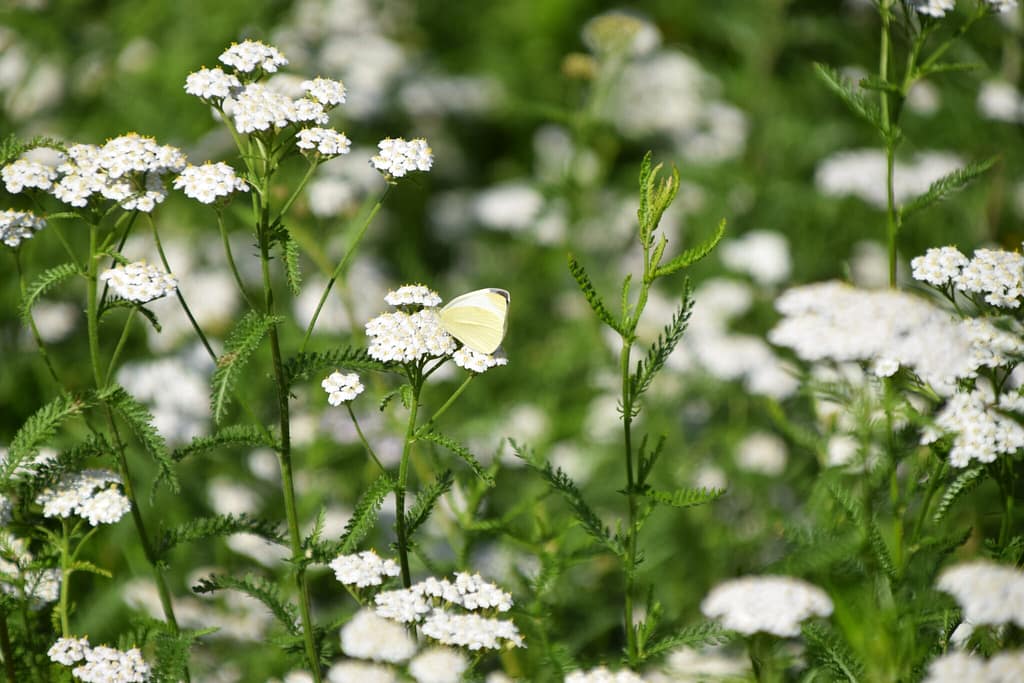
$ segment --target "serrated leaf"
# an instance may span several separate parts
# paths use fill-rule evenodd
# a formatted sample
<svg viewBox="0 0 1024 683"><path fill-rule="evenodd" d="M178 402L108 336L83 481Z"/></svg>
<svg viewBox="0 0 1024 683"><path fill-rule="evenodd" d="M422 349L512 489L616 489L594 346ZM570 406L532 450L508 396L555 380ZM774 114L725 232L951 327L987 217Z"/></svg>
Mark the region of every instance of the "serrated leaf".
<svg viewBox="0 0 1024 683"><path fill-rule="evenodd" d="M69 565L68 569L71 571L82 571L104 577L109 579L113 577L111 572L96 565L88 561L76 560Z"/></svg>
<svg viewBox="0 0 1024 683"><path fill-rule="evenodd" d="M645 653L648 658L653 658L681 647L699 648L703 646L715 646L724 644L733 639L732 632L728 631L717 623L708 621L694 626L684 627L674 633L661 638L652 643Z"/></svg>
<svg viewBox="0 0 1024 683"><path fill-rule="evenodd" d="M451 489L454 479L451 470L445 469L433 481L422 489L417 495L414 503L406 513L406 530L407 538L412 538L415 532L422 524L426 522L440 497Z"/></svg>
<svg viewBox="0 0 1024 683"><path fill-rule="evenodd" d="M171 456L174 461L179 462L187 457L200 454L223 447L246 446L265 446L279 451L280 444L274 440L268 440L267 436L258 428L250 425L230 425L219 430L212 435L196 437L188 444L173 451Z"/></svg>
<svg viewBox="0 0 1024 683"><path fill-rule="evenodd" d="M660 371L682 337L687 326L692 310L693 300L690 294L690 283L688 279L684 283L681 305L674 314L672 319L649 349L645 359L639 360L632 378L632 390L634 398L645 392L649 387L655 375Z"/></svg>
<svg viewBox="0 0 1024 683"><path fill-rule="evenodd" d="M381 362L370 357L365 349L349 347L325 352L307 352L298 354L285 362L285 373L286 381L289 387L293 386L296 382L308 380L312 376L339 369L371 371L390 371L394 367L390 364Z"/></svg>
<svg viewBox="0 0 1024 683"><path fill-rule="evenodd" d="M79 272L78 266L73 263L65 263L46 270L34 278L28 286L20 303L19 314L24 324L29 324L32 308L40 297L65 280Z"/></svg>
<svg viewBox="0 0 1024 683"><path fill-rule="evenodd" d="M434 430L430 430L420 434L419 433L417 438L437 444L447 449L456 455L466 463L481 480L486 483L488 487L494 487L494 479L492 474L486 470L467 448L453 439Z"/></svg>
<svg viewBox="0 0 1024 683"><path fill-rule="evenodd" d="M299 261L299 247L297 242L289 235L282 241L284 258L283 259L286 279L289 289L293 296L297 296L300 294L302 277Z"/></svg>
<svg viewBox="0 0 1024 683"><path fill-rule="evenodd" d="M261 537L269 542L288 547L287 539L276 523L265 519L253 517L244 513L237 515L230 514L196 518L164 532L161 538L158 554L162 557L171 549L180 544L208 538L223 537L239 533L250 533Z"/></svg>
<svg viewBox="0 0 1024 683"><path fill-rule="evenodd" d="M901 216L906 217L944 199L954 193L965 187L988 170L1000 159L997 155L979 163L972 163L962 168L957 169L933 182L926 192L913 199L900 209Z"/></svg>
<svg viewBox="0 0 1024 683"><path fill-rule="evenodd" d="M933 65L918 72L918 78L922 78L928 76L941 73L962 72L970 71L986 67L983 63L969 62L948 62Z"/></svg>
<svg viewBox="0 0 1024 683"><path fill-rule="evenodd" d="M878 525L873 519L868 523L868 540L874 556L879 565L888 577L890 581L895 581L897 577L897 572L891 554Z"/></svg>
<svg viewBox="0 0 1024 683"><path fill-rule="evenodd" d="M967 469L958 474L945 490L937 506L932 518L935 523L939 523L944 519L951 508L959 498L978 487L989 476L984 466L979 465Z"/></svg>
<svg viewBox="0 0 1024 683"><path fill-rule="evenodd" d="M35 455L41 445L53 437L61 424L69 417L80 414L88 404L85 400L77 398L65 393L58 396L31 415L15 434L10 444L7 457L0 461L0 480L2 488L6 488L15 471L27 460Z"/></svg>
<svg viewBox="0 0 1024 683"><path fill-rule="evenodd" d="M602 322L621 334L620 327L606 307L600 295L596 290L584 267L580 264L573 254L568 255L568 267L583 295L593 311Z"/></svg>
<svg viewBox="0 0 1024 683"><path fill-rule="evenodd" d="M238 323L229 335L225 343L225 350L217 360L217 365L212 378L211 408L215 423L219 424L224 417L228 406L230 394L238 375L271 327L285 320L280 316L269 316L250 310Z"/></svg>
<svg viewBox="0 0 1024 683"><path fill-rule="evenodd" d="M684 488L671 491L648 490L643 495L658 503L678 508L687 508L702 505L713 501L721 497L726 493L726 489L709 488Z"/></svg>
<svg viewBox="0 0 1024 683"><path fill-rule="evenodd" d="M690 266L704 258L711 253L725 235L726 222L723 218L718 225L715 234L709 239L693 248L684 251L667 263L656 268L653 273L654 278L666 276Z"/></svg>
<svg viewBox="0 0 1024 683"><path fill-rule="evenodd" d="M147 407L128 393L124 388L115 384L109 386L99 394L99 398L116 412L127 422L135 436L158 465L159 473L154 482L154 490L162 482L166 481L172 492L178 492L180 488L173 464L164 439L159 433L154 424L154 418Z"/></svg>
<svg viewBox="0 0 1024 683"><path fill-rule="evenodd" d="M801 630L808 649L808 654L811 661L829 672L831 681L846 681L850 683L859 683L865 673L865 666L854 654L848 645L840 639L838 635L816 624L806 622Z"/></svg>
<svg viewBox="0 0 1024 683"><path fill-rule="evenodd" d="M131 309L136 311L145 317L152 327L158 332L163 330L156 315L149 309L139 303L122 299L116 298L108 300L104 303L99 313L100 319L109 311L120 308Z"/></svg>
<svg viewBox="0 0 1024 683"><path fill-rule="evenodd" d="M861 88L871 90L888 92L897 95L901 93L901 89L899 85L887 80L882 80L877 74L873 74L859 80L858 84Z"/></svg>
<svg viewBox="0 0 1024 683"><path fill-rule="evenodd" d="M854 87L852 83L833 68L816 61L813 66L816 74L834 94L838 96L854 113L881 132L885 133L885 125L881 117L880 111L877 105L869 101Z"/></svg>
<svg viewBox="0 0 1024 683"><path fill-rule="evenodd" d="M377 514L386 496L393 491L396 484L393 478L386 474L382 474L361 496L337 546L337 552L326 558L316 558L322 562L329 561L338 554L350 554L356 551L359 545L372 529L377 520Z"/></svg>
<svg viewBox="0 0 1024 683"><path fill-rule="evenodd" d="M680 181L677 169L673 168L671 174L663 179L658 177L663 164L651 165L651 152L647 151L642 163L639 182L640 188L640 206L638 210L638 219L640 230L640 238L643 244L650 247L653 242L654 231L658 226L665 211L677 195Z"/></svg>
<svg viewBox="0 0 1024 683"><path fill-rule="evenodd" d="M198 594L212 593L221 590L233 590L241 592L262 602L285 628L291 635L298 635L299 631L297 626L298 616L294 605L284 600L276 586L264 579L250 574L240 578L224 575L212 575L201 580L191 589Z"/></svg>

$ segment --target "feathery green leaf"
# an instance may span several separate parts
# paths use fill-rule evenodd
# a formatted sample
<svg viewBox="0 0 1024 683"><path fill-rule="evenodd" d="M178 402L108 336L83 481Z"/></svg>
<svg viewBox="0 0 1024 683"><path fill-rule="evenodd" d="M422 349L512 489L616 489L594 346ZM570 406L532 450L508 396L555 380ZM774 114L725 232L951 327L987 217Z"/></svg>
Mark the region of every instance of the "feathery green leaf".
<svg viewBox="0 0 1024 683"><path fill-rule="evenodd" d="M353 370L376 371L388 371L392 369L391 365L371 358L365 349L351 347L324 352L307 352L301 353L285 361L285 373L286 381L289 387L293 386L296 382L306 380L315 374L321 374L328 370L332 371L342 368Z"/></svg>
<svg viewBox="0 0 1024 683"><path fill-rule="evenodd" d="M699 506L713 501L721 497L726 493L726 489L690 488L683 488L672 491L647 490L644 495L650 499L658 503L678 508L685 508Z"/></svg>
<svg viewBox="0 0 1024 683"><path fill-rule="evenodd" d="M447 449L466 462L476 475L490 487L494 487L494 479L492 474L486 470L465 446L435 430L430 430L420 434L419 433L417 438L437 444Z"/></svg>
<svg viewBox="0 0 1024 683"><path fill-rule="evenodd" d="M935 523L939 523L945 518L949 511L959 498L978 487L989 476L985 466L978 465L961 471L948 486L940 499L932 518Z"/></svg>
<svg viewBox="0 0 1024 683"><path fill-rule="evenodd" d="M831 681L845 681L849 683L857 683L863 678L865 671L864 665L853 653L849 647L837 634L817 624L807 622L802 629L803 636L808 648L808 656L813 663L827 670Z"/></svg>
<svg viewBox="0 0 1024 683"><path fill-rule="evenodd" d="M684 646L696 648L703 646L713 646L725 644L733 639L733 635L716 622L708 621L692 626L685 627L652 643L645 653L648 658L656 657Z"/></svg>
<svg viewBox="0 0 1024 683"><path fill-rule="evenodd" d="M572 253L568 255L568 266L571 273L578 285L580 290L593 311L603 323L620 332L620 327L606 307L600 295L595 289L591 280L585 269Z"/></svg>
<svg viewBox="0 0 1024 683"><path fill-rule="evenodd" d="M816 74L832 92L836 95L856 114L879 131L884 133L885 127L880 111L877 105L867 100L862 93L858 92L854 85L834 68L816 61L813 66Z"/></svg>
<svg viewBox="0 0 1024 683"><path fill-rule="evenodd" d="M648 389L654 377L663 367L668 358L682 338L692 312L693 300L690 294L690 284L688 278L684 283L682 302L672 319L649 349L645 359L639 360L632 378L632 390L634 398L638 397Z"/></svg>
<svg viewBox="0 0 1024 683"><path fill-rule="evenodd" d="M30 322L31 310L40 297L66 279L79 272L78 266L73 263L63 263L63 264L47 269L33 279L26 289L25 293L20 303L19 312L22 321L26 324Z"/></svg>
<svg viewBox="0 0 1024 683"><path fill-rule="evenodd" d="M53 437L61 424L69 417L80 414L88 402L65 393L59 395L30 416L15 434L10 444L8 455L0 464L0 488L6 488L11 477L22 463L35 455L41 445Z"/></svg>
<svg viewBox="0 0 1024 683"><path fill-rule="evenodd" d="M407 538L412 538L415 532L422 524L426 522L439 498L451 489L454 479L451 470L445 469L433 481L422 489L417 495L414 503L406 513L406 530Z"/></svg>
<svg viewBox="0 0 1024 683"><path fill-rule="evenodd" d="M926 192L916 197L899 209L904 218L931 205L944 199L963 188L992 168L999 159L997 155L984 161L970 164L962 168L957 169L933 182Z"/></svg>
<svg viewBox="0 0 1024 683"><path fill-rule="evenodd" d="M336 552L331 552L328 556L314 557L317 561L328 562L339 554L350 554L356 551L362 541L371 531L377 520L377 514L386 496L393 491L396 484L393 478L386 474L381 474L361 496L338 544Z"/></svg>
<svg viewBox="0 0 1024 683"><path fill-rule="evenodd" d="M211 575L201 580L191 589L198 594L212 593L219 590L233 590L241 592L262 602L271 612L286 630L293 635L298 635L299 631L297 626L298 616L295 606L284 599L277 586L262 578L249 574L242 578L225 575Z"/></svg>
<svg viewBox="0 0 1024 683"><path fill-rule="evenodd" d="M274 440L269 440L265 434L255 426L247 425L230 425L219 430L212 435L196 437L188 444L172 451L171 457L175 461L180 461L190 456L204 453L224 447L243 446L265 446L278 451L280 444Z"/></svg>
<svg viewBox="0 0 1024 683"><path fill-rule="evenodd" d="M299 247L297 242L289 235L282 242L284 259L283 261L286 279L289 289L293 296L298 296L301 290L302 275L299 260Z"/></svg>
<svg viewBox="0 0 1024 683"><path fill-rule="evenodd" d="M110 385L99 394L99 398L116 412L128 423L134 434L157 464L160 472L154 482L154 490L161 482L166 481L173 492L179 492L178 479L164 439L153 423L153 417L148 408L128 393L124 388L117 385Z"/></svg>
<svg viewBox="0 0 1024 683"><path fill-rule="evenodd" d="M224 353L217 359L217 366L212 378L212 387L211 406L215 424L219 424L224 417L227 409L232 387L237 379L238 375L271 327L283 321L282 316L268 316L251 310L238 322L226 340Z"/></svg>
<svg viewBox="0 0 1024 683"><path fill-rule="evenodd" d="M247 533L254 534L270 542L287 547L287 539L276 523L244 514L234 515L229 514L196 518L176 527L164 531L157 554L162 557L170 550L180 544L208 538L223 537L238 533Z"/></svg>
<svg viewBox="0 0 1024 683"><path fill-rule="evenodd" d="M718 225L714 235L704 242L690 249L684 251L668 262L657 267L653 272L653 277L658 278L672 274L701 260L711 253L725 235L726 222L723 218Z"/></svg>

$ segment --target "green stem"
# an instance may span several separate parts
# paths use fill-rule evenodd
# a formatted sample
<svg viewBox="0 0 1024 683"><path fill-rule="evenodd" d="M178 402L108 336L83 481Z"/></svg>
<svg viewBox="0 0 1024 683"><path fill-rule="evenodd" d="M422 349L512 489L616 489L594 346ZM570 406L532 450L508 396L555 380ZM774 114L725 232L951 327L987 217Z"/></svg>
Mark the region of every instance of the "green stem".
<svg viewBox="0 0 1024 683"><path fill-rule="evenodd" d="M927 489L916 521L913 530L911 541L912 544L916 544L920 537L920 533L929 510L931 501L938 488L946 470L946 462L941 462L937 470L933 472L929 480Z"/></svg>
<svg viewBox="0 0 1024 683"><path fill-rule="evenodd" d="M130 311L123 328L122 333L116 346L109 363L104 382L104 387L110 384L118 359L129 336L132 323L136 314L137 310L133 307Z"/></svg>
<svg viewBox="0 0 1024 683"><path fill-rule="evenodd" d="M369 213L359 230L350 243L344 256L337 266L329 279L307 328L300 349L300 353L305 351L320 313L336 280L345 270L373 220L381 208L393 184L389 183L384 191Z"/></svg>
<svg viewBox="0 0 1024 683"><path fill-rule="evenodd" d="M889 286L896 289L897 265L897 247L896 242L898 229L894 190L894 166L895 144L893 134L894 122L890 106L890 94L884 89L880 93L880 109L886 153L886 175L887 217L886 230L889 266ZM881 32L879 62L879 78L882 83L888 82L891 38L890 33L892 0L883 0L879 6L881 17Z"/></svg>
<svg viewBox="0 0 1024 683"><path fill-rule="evenodd" d="M1011 465L1008 457L1001 457L999 468L1000 470L999 487L1003 500L1004 513L1001 521L999 539L999 548L1004 549L1009 539L1012 524L1014 505L1014 498L1012 489L1013 483Z"/></svg>
<svg viewBox="0 0 1024 683"><path fill-rule="evenodd" d="M104 384L100 360L98 322L97 290L98 286L97 263L99 256L96 252L98 229L98 225L90 224L90 247L87 265L87 331L92 368L97 389L102 389Z"/></svg>
<svg viewBox="0 0 1024 683"><path fill-rule="evenodd" d="M2 653L7 683L16 683L16 673L14 663L14 657L8 627L6 610L0 610L0 653Z"/></svg>
<svg viewBox="0 0 1024 683"><path fill-rule="evenodd" d="M622 378L623 412L623 429L627 483L626 489L628 500L627 550L626 563L624 569L625 583L624 610L623 614L627 648L627 661L631 666L638 663L639 655L633 620L633 600L637 546L636 520L637 506L635 491L634 469L631 436L632 408L632 394L629 370L631 346L630 339L624 337L620 358L620 366Z"/></svg>
<svg viewBox="0 0 1024 683"><path fill-rule="evenodd" d="M306 172L292 193L282 206L274 223L279 223L286 214L292 205L297 199L320 164L311 162L308 167Z"/></svg>
<svg viewBox="0 0 1024 683"><path fill-rule="evenodd" d="M412 377L413 397L403 449L395 492L396 506L396 532L403 584L407 588L411 586L411 575L408 557L409 540L406 536L405 519L405 497L412 446L415 440L417 418L420 398L421 384L418 377Z"/></svg>
<svg viewBox="0 0 1024 683"><path fill-rule="evenodd" d="M346 402L345 404L353 424L362 443L368 454L381 470L382 472L386 472L386 469L381 462L366 438L352 409L351 402Z"/></svg>
<svg viewBox="0 0 1024 683"><path fill-rule="evenodd" d="M783 680L782 674L777 665L774 654L774 637L765 633L757 633L750 637L748 644L749 655L756 680L760 683L778 683Z"/></svg>
<svg viewBox="0 0 1024 683"><path fill-rule="evenodd" d="M271 326L269 333L278 404L281 439L278 455L293 564L295 568L295 580L299 598L299 604L307 661L315 683L322 681L318 652L314 638L314 629L311 614L309 593L305 575L305 565L295 496L291 455L290 433L289 398L287 382L285 376L279 337L276 326ZM275 310L273 290L269 267L270 259L269 212L267 195L269 174L263 188L259 219L257 227L263 277L264 303L267 315L273 315Z"/></svg>
<svg viewBox="0 0 1024 683"><path fill-rule="evenodd" d="M465 390L473 379L476 377L476 373L469 372L466 378L463 382L452 394L446 401L416 432L421 433L430 429L433 425L454 403L457 399Z"/></svg>
<svg viewBox="0 0 1024 683"><path fill-rule="evenodd" d="M239 271L234 260L230 244L229 237L223 218L222 212L218 209L217 214L218 225L221 236L224 249L229 268L236 282L238 289L249 308L254 310L255 307L249 298Z"/></svg>
<svg viewBox="0 0 1024 683"><path fill-rule="evenodd" d="M60 551L61 577L59 599L59 612L61 627L61 636L70 637L68 606L68 600L70 589L70 578L73 572L70 566L71 562L69 544L70 540L69 521L66 517L61 520L62 531Z"/></svg>

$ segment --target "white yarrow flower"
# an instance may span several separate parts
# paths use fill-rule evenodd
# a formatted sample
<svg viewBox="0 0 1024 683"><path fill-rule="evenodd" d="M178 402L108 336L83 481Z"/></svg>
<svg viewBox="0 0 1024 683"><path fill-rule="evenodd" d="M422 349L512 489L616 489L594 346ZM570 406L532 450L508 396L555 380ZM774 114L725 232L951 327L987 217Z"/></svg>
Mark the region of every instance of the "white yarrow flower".
<svg viewBox="0 0 1024 683"><path fill-rule="evenodd" d="M247 40L241 43L234 43L220 55L219 61L241 73L249 73L259 69L266 73L274 73L282 66L287 65L288 61L278 49L258 41Z"/></svg>
<svg viewBox="0 0 1024 683"><path fill-rule="evenodd" d="M67 518L73 514L88 520L92 526L115 523L131 509L130 501L116 488L121 482L120 477L114 472L107 470L86 470L79 472L65 474L56 485L45 489L38 495L35 502L43 507L43 516L49 518L56 517Z"/></svg>
<svg viewBox="0 0 1024 683"><path fill-rule="evenodd" d="M952 595L961 607L964 620L973 625L989 625L996 626L1011 623L1024 628L1024 573L1017 568L988 561L982 560L955 565L946 569L938 576L937 588Z"/></svg>
<svg viewBox="0 0 1024 683"><path fill-rule="evenodd" d="M335 571L336 578L343 584L360 588L381 585L383 577L394 577L400 575L400 569L397 563L390 559L382 559L372 549L356 554L339 556L330 562L329 566Z"/></svg>
<svg viewBox="0 0 1024 683"><path fill-rule="evenodd" d="M1018 0L986 0L986 2L995 12L1002 13L1008 12L1017 8L1018 4Z"/></svg>
<svg viewBox="0 0 1024 683"><path fill-rule="evenodd" d="M478 352L463 346L456 351L452 356L453 360L457 366L479 374L485 372L490 368L507 365L508 361L506 357Z"/></svg>
<svg viewBox="0 0 1024 683"><path fill-rule="evenodd" d="M9 209L0 211L0 242L11 247L18 247L23 240L30 239L38 231L46 226L46 220L37 216L31 212Z"/></svg>
<svg viewBox="0 0 1024 683"><path fill-rule="evenodd" d="M333 664L327 674L328 683L397 683L398 679L394 670L388 666L352 660L346 660Z"/></svg>
<svg viewBox="0 0 1024 683"><path fill-rule="evenodd" d="M719 619L725 628L749 635L759 632L764 632L783 637L795 637L800 635L800 622L815 616L826 617L832 613L833 605L827 594L818 587L796 578L784 576L750 576L723 582L716 586L701 603L701 610L707 618Z"/></svg>
<svg viewBox="0 0 1024 683"><path fill-rule="evenodd" d="M118 296L127 300L143 303L172 294L177 290L177 281L171 274L167 273L157 266L147 264L144 260L124 265L119 265L100 274L99 279L107 283L111 290Z"/></svg>
<svg viewBox="0 0 1024 683"><path fill-rule="evenodd" d="M338 406L345 402L353 400L364 391L364 387L356 373L343 374L336 371L322 381L321 386L328 394L328 403L333 406Z"/></svg>
<svg viewBox="0 0 1024 683"><path fill-rule="evenodd" d="M371 164L389 179L402 177L413 171L430 171L433 163L433 154L425 139L419 138L407 141L402 138L386 138L378 143L379 153L371 158Z"/></svg>
<svg viewBox="0 0 1024 683"><path fill-rule="evenodd" d="M1021 254L1001 250L977 249L970 261L953 280L958 289L965 292L984 294L984 300L993 306L1009 308L1019 308L1020 298L1024 291L1024 258Z"/></svg>
<svg viewBox="0 0 1024 683"><path fill-rule="evenodd" d="M181 189L187 197L194 199L204 204L211 204L216 201L218 197L225 197L234 192L245 192L250 189L247 183L242 179L238 178L233 167L223 162L212 163L208 162L200 166L188 165L175 179L173 185L174 189Z"/></svg>
<svg viewBox="0 0 1024 683"><path fill-rule="evenodd" d="M86 651L89 649L89 642L87 637L79 638L72 638L60 637L48 651L48 656L51 661L67 666L70 666L84 659Z"/></svg>
<svg viewBox="0 0 1024 683"><path fill-rule="evenodd" d="M955 0L919 0L916 8L918 13L933 17L943 17L947 13L951 11L955 8Z"/></svg>
<svg viewBox="0 0 1024 683"><path fill-rule="evenodd" d="M185 89L186 93L207 101L222 100L231 96L242 87L242 83L235 75L226 73L220 67L211 69L204 68L190 74L186 79Z"/></svg>
<svg viewBox="0 0 1024 683"><path fill-rule="evenodd" d="M340 81L324 78L315 78L315 79L303 81L300 86L306 91L307 95L326 107L332 107L346 102L346 90L344 84Z"/></svg>
<svg viewBox="0 0 1024 683"><path fill-rule="evenodd" d="M300 130L297 136L296 146L303 150L315 150L324 157L332 157L349 153L351 146L351 141L344 134L332 129L314 127Z"/></svg>
<svg viewBox="0 0 1024 683"><path fill-rule="evenodd" d="M469 668L469 661L461 652L448 648L436 647L425 650L415 657L409 664L409 674L419 683L459 683L462 679L462 674Z"/></svg>
<svg viewBox="0 0 1024 683"><path fill-rule="evenodd" d="M386 303L392 306L417 306L430 308L438 306L442 301L441 297L435 292L426 286L418 284L402 285L396 290L392 290L387 293L384 298Z"/></svg>
<svg viewBox="0 0 1024 683"><path fill-rule="evenodd" d="M643 683L644 678L634 672L627 670L612 671L605 667L601 666L587 671L582 670L571 672L565 676L565 683Z"/></svg>
<svg viewBox="0 0 1024 683"><path fill-rule="evenodd" d="M442 644L466 648L472 651L484 649L499 650L507 646L516 647L524 647L523 639L514 623L509 620L487 618L475 613L463 614L455 614L442 609L435 609L422 623L422 633Z"/></svg>
<svg viewBox="0 0 1024 683"><path fill-rule="evenodd" d="M45 191L50 190L58 174L54 168L40 163L23 159L19 159L4 167L0 173L7 191L13 194L19 193L28 188L37 188Z"/></svg>
<svg viewBox="0 0 1024 683"><path fill-rule="evenodd" d="M341 629L340 635L342 651L347 655L354 658L393 663L405 662L416 653L417 645L404 627L377 615L372 610L362 609Z"/></svg>
<svg viewBox="0 0 1024 683"><path fill-rule="evenodd" d="M924 255L915 257L911 262L913 278L940 287L944 286L959 277L962 269L969 264L970 260L956 248L951 246L928 249Z"/></svg>
<svg viewBox="0 0 1024 683"><path fill-rule="evenodd" d="M137 648L124 651L105 646L97 646L85 651L85 663L73 669L72 674L85 683L144 683L150 679L150 667L142 658L141 651Z"/></svg>

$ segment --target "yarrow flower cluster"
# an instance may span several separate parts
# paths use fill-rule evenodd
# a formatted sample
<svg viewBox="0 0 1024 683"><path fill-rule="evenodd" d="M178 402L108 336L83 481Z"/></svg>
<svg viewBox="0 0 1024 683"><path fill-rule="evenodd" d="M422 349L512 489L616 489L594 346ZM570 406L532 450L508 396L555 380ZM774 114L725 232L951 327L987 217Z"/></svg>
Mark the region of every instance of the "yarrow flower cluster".
<svg viewBox="0 0 1024 683"><path fill-rule="evenodd" d="M978 389L970 392L958 393L952 396L935 416L934 427L924 430L921 439L922 444L934 443L944 433L950 432L954 434L952 447L949 453L949 465L958 468L967 467L973 461L984 463L994 462L999 455L1014 453L1024 447L1024 429L1018 421L1004 413L1008 411L1021 412L1024 406L1019 395L1003 394L997 402L988 390Z"/></svg>
<svg viewBox="0 0 1024 683"><path fill-rule="evenodd" d="M327 674L327 682L332 683L397 683L397 677L395 671L391 668L383 665L353 660L346 660L333 664Z"/></svg>
<svg viewBox="0 0 1024 683"><path fill-rule="evenodd" d="M115 295L126 300L143 303L172 294L177 290L177 281L171 274L167 273L157 266L147 264L144 260L124 265L119 265L100 274L99 279L106 282Z"/></svg>
<svg viewBox="0 0 1024 683"><path fill-rule="evenodd" d="M383 577L394 577L400 575L400 569L397 563L390 559L382 559L372 549L356 554L339 556L330 562L329 566L335 571L336 578L343 584L360 588L381 585Z"/></svg>
<svg viewBox="0 0 1024 683"><path fill-rule="evenodd" d="M377 615L372 610L362 609L342 628L340 634L342 651L350 657L390 663L399 663L407 660L415 654L418 646L404 627Z"/></svg>
<svg viewBox="0 0 1024 683"><path fill-rule="evenodd" d="M43 506L43 517L59 517L66 518L73 514L88 520L92 526L115 523L131 509L130 500L116 488L121 482L120 477L114 472L106 470L85 470L81 472L65 474L55 486L46 488L36 497L36 503Z"/></svg>
<svg viewBox="0 0 1024 683"><path fill-rule="evenodd" d="M258 41L247 40L240 43L234 43L219 56L219 61L241 73L249 73L259 70L265 73L275 73L279 67L287 65L288 61L278 49Z"/></svg>
<svg viewBox="0 0 1024 683"><path fill-rule="evenodd" d="M143 683L150 680L151 668L144 660L138 647L123 651L106 646L90 646L88 638L59 638L47 653L51 661L67 666L71 666L80 662L84 662L72 670L72 675L77 679L86 683Z"/></svg>
<svg viewBox="0 0 1024 683"><path fill-rule="evenodd" d="M928 672L922 683L963 683L967 681L974 683L1013 683L1024 679L1024 650L999 652L987 660L978 655L962 652L951 652L934 659L929 665Z"/></svg>
<svg viewBox="0 0 1024 683"><path fill-rule="evenodd" d="M501 366L507 365L508 359L503 356L498 356L478 352L463 346L456 351L452 356L453 360L458 367L469 370L476 373L482 373L491 368Z"/></svg>
<svg viewBox="0 0 1024 683"><path fill-rule="evenodd" d="M1014 567L983 560L959 564L945 569L939 576L937 583L938 589L952 595L961 607L964 621L972 625L986 625L997 626L1013 623L1019 628L1024 628L1024 572Z"/></svg>
<svg viewBox="0 0 1024 683"><path fill-rule="evenodd" d="M441 297L435 292L424 285L417 284L400 286L397 290L389 291L384 298L386 303L392 306L399 307L404 306L437 307L442 301Z"/></svg>
<svg viewBox="0 0 1024 683"><path fill-rule="evenodd" d="M576 671L568 673L565 678L565 683L643 683L644 678L634 672L626 669L617 671L612 671L603 666L586 671Z"/></svg>
<svg viewBox="0 0 1024 683"><path fill-rule="evenodd" d="M85 207L94 195L117 202L125 209L150 212L166 198L167 192L163 180L164 175L181 172L186 167L186 156L178 149L168 145L160 145L152 138L131 133L110 140L102 146L79 144L69 146L63 162L54 169L49 170L41 164L19 160L5 167L2 172L4 182L9 192L17 193L28 187L36 187L51 194L63 203L80 208Z"/></svg>
<svg viewBox="0 0 1024 683"><path fill-rule="evenodd" d="M382 314L370 320L365 326L366 333L370 340L369 356L381 361L412 362L423 358L451 356L456 350L455 340L443 327L435 307L442 301L436 293L421 285L407 285L386 294L385 301L396 306L423 306L420 310L413 312L400 311Z"/></svg>
<svg viewBox="0 0 1024 683"><path fill-rule="evenodd" d="M459 652L448 648L433 647L425 650L414 658L409 664L409 674L419 683L457 683L463 680L462 676L469 667L469 662L465 656Z"/></svg>
<svg viewBox="0 0 1024 683"><path fill-rule="evenodd" d="M331 129L316 127L302 129L298 132L296 146L301 150L315 150L324 157L332 157L349 153L351 146L351 141L342 133Z"/></svg>
<svg viewBox="0 0 1024 683"><path fill-rule="evenodd" d="M955 0L918 0L917 9L918 13L928 16L940 18L955 8Z"/></svg>
<svg viewBox="0 0 1024 683"><path fill-rule="evenodd" d="M236 75L225 73L220 67L211 69L204 68L190 74L186 78L185 89L186 93L207 101L222 101L226 98L233 96L243 85Z"/></svg>
<svg viewBox="0 0 1024 683"><path fill-rule="evenodd" d="M378 143L379 153L371 158L371 163L376 169L389 178L400 178L413 171L430 171L433 163L433 154L425 139L419 138L407 141L402 138L386 138Z"/></svg>
<svg viewBox="0 0 1024 683"><path fill-rule="evenodd" d="M301 83L301 87L306 91L307 95L326 107L332 107L346 102L346 88L342 82L336 80L319 77L311 80L306 80Z"/></svg>
<svg viewBox="0 0 1024 683"><path fill-rule="evenodd" d="M819 588L800 579L784 576L750 576L724 582L715 587L701 603L701 610L707 618L719 619L725 628L749 635L759 632L765 632L781 637L795 637L800 635L800 622L815 616L826 617L832 613L833 605L827 594Z"/></svg>
<svg viewBox="0 0 1024 683"><path fill-rule="evenodd" d="M358 374L352 373L346 374L336 371L322 381L321 386L328 394L328 403L334 407L355 399L365 389L359 378Z"/></svg>
<svg viewBox="0 0 1024 683"><path fill-rule="evenodd" d="M225 103L226 109L232 116L236 130L240 133L245 134L261 131L284 128L294 123L314 123L318 125L326 125L329 119L323 105L311 99L301 98L295 100L260 83L250 83Z"/></svg>
<svg viewBox="0 0 1024 683"><path fill-rule="evenodd" d="M965 294L984 294L984 301L993 306L1005 308L1019 308L1021 296L1024 292L1024 255L1001 250L981 249L976 250L972 259L968 259L953 246L928 249L925 254L912 260L913 278L941 288L951 285Z"/></svg>
<svg viewBox="0 0 1024 683"><path fill-rule="evenodd" d="M9 209L0 211L0 241L11 247L18 247L23 240L30 239L36 231L46 227L46 220L30 212Z"/></svg>
<svg viewBox="0 0 1024 683"><path fill-rule="evenodd" d="M208 162L200 166L189 165L174 179L173 188L183 190L185 195L204 204L212 204L219 197L225 197L234 192L245 192L250 189L248 184L236 175L235 170L229 165L223 162L212 163Z"/></svg>

